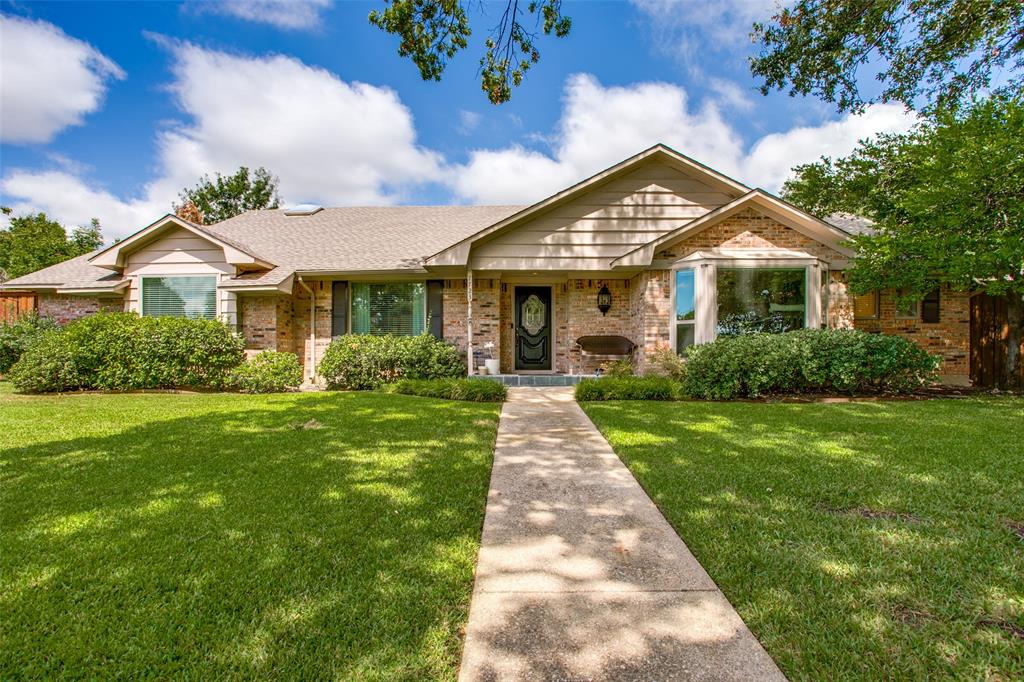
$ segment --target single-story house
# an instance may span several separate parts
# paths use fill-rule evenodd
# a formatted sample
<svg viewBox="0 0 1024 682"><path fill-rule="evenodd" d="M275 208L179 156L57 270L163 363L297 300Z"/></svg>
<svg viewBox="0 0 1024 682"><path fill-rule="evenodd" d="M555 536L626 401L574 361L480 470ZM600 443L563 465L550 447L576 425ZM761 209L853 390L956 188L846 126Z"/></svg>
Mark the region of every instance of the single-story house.
<svg viewBox="0 0 1024 682"><path fill-rule="evenodd" d="M310 380L331 338L347 333L435 334L466 350L471 373L492 352L503 373L591 374L607 357L607 343L577 343L583 337L623 337L635 345L634 357L641 370L652 351L666 345L678 350L714 339L721 329L738 324L764 324L779 329L814 327L858 328L908 337L942 358L941 373L947 382L968 383L971 328L968 294L942 289L916 303L897 307L893 291L852 298L847 292L846 271L853 256L848 237L871 226L855 216L815 217L760 189L749 187L663 145L657 145L530 206L402 206L324 208L313 206L251 211L214 225L197 225L170 214L107 248L9 281L5 289L34 293L40 314L64 322L100 310L129 310L145 315L182 315L220 319L243 334L247 348L296 352Z"/></svg>

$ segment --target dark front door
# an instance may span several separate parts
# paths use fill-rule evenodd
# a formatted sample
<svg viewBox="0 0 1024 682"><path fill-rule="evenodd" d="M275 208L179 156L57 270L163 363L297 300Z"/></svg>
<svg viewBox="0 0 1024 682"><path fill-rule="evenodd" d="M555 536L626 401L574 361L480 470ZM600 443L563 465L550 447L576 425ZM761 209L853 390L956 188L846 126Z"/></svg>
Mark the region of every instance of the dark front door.
<svg viewBox="0 0 1024 682"><path fill-rule="evenodd" d="M515 310L515 370L550 370L552 366L551 287L516 287L514 299Z"/></svg>

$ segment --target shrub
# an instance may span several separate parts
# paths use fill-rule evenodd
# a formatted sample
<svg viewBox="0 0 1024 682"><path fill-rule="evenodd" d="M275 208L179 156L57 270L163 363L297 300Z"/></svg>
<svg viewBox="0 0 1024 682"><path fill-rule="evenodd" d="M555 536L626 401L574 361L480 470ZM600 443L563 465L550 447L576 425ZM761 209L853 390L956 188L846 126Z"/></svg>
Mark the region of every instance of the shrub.
<svg viewBox="0 0 1024 682"><path fill-rule="evenodd" d="M666 377L644 376L642 377L605 377L594 379L584 379L576 385L575 396L577 401L626 400L675 400L681 397L681 384Z"/></svg>
<svg viewBox="0 0 1024 682"><path fill-rule="evenodd" d="M350 335L340 336L331 343L325 352L318 369L319 373L326 381L329 388L368 390L402 379L432 379L465 377L466 367L459 350L452 345L426 334L416 336L392 336Z"/></svg>
<svg viewBox="0 0 1024 682"><path fill-rule="evenodd" d="M257 354L253 358L232 370L229 380L232 386L245 393L267 393L282 392L298 388L302 382L302 369L297 356L293 353L264 350Z"/></svg>
<svg viewBox="0 0 1024 682"><path fill-rule="evenodd" d="M659 345L651 354L647 362L648 366L646 375L666 377L676 381L682 381L685 375L686 365L684 359L669 346Z"/></svg>
<svg viewBox="0 0 1024 682"><path fill-rule="evenodd" d="M507 396L507 387L502 383L486 379L450 378L448 379L402 379L387 386L385 390L395 393L445 399L478 402L503 402Z"/></svg>
<svg viewBox="0 0 1024 682"><path fill-rule="evenodd" d="M603 364L601 368L604 376L611 377L626 377L635 375L635 368L632 357L625 357Z"/></svg>
<svg viewBox="0 0 1024 682"><path fill-rule="evenodd" d="M938 361L910 341L899 337L871 334L857 330L806 329L779 334L755 334L724 338L688 349L684 385L687 394L693 397L722 400L738 397L756 397L767 394L811 392L905 392L913 390L934 379Z"/></svg>
<svg viewBox="0 0 1024 682"><path fill-rule="evenodd" d="M51 320L41 317L35 311L24 315L12 324L0 324L0 375L6 374L18 360L27 348L37 341L46 332L56 329L57 325Z"/></svg>
<svg viewBox="0 0 1024 682"><path fill-rule="evenodd" d="M72 322L63 329L48 331L22 355L11 371L11 379L19 390L30 392L47 392L82 389L128 390L154 388L222 388L229 385L229 372L243 360L243 341L218 321L175 318L140 317L132 313L100 313Z"/></svg>

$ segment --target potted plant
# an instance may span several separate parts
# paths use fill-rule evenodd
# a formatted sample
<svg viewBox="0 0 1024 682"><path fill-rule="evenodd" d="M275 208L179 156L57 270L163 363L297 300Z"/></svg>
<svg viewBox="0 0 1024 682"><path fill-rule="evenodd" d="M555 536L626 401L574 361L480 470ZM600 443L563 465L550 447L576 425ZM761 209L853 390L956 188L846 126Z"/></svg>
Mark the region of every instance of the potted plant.
<svg viewBox="0 0 1024 682"><path fill-rule="evenodd" d="M484 344L484 349L487 353L488 357L484 361L487 373L491 375L496 375L500 374L500 360L494 357L494 352L495 344L489 341Z"/></svg>

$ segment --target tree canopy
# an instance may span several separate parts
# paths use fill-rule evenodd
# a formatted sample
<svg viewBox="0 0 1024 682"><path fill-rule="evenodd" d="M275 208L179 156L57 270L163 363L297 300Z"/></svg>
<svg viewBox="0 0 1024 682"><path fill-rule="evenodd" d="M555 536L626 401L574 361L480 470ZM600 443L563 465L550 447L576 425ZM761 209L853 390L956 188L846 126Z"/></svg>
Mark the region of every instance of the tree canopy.
<svg viewBox="0 0 1024 682"><path fill-rule="evenodd" d="M250 173L248 167L242 166L234 174L226 176L216 173L214 179L205 174L195 187L184 189L179 195L180 203L174 205L174 212L181 217L200 224L211 224L225 220L249 210L254 210L278 207L280 200L278 193L279 179L261 166Z"/></svg>
<svg viewBox="0 0 1024 682"><path fill-rule="evenodd" d="M782 9L766 23L755 23L753 37L762 46L759 55L750 61L753 74L765 78L762 93L789 88L789 94L812 95L837 104L840 111L861 111L867 103L894 101L913 109L955 108L990 90L1005 93L1019 92L1024 84L1024 3L1019 0L799 0L791 7ZM877 93L865 94L857 78L877 68L875 77L882 87Z"/></svg>
<svg viewBox="0 0 1024 682"><path fill-rule="evenodd" d="M48 218L44 212L10 218L9 226L0 230L0 281L15 278L98 249L103 243L99 221L94 218L89 226L75 227L70 236L61 224ZM9 217L12 213L11 208L3 207L2 212Z"/></svg>
<svg viewBox="0 0 1024 682"><path fill-rule="evenodd" d="M1006 298L1009 312L1011 358L1007 376L1013 376L1024 317L1024 103L1021 99L997 95L955 112L942 111L909 133L883 135L872 141L863 141L849 157L795 167L796 177L784 184L783 195L790 201L818 215L844 210L875 220L876 233L854 238L858 254L851 271L851 289L858 294L876 289L902 289L906 298L920 298L943 283L957 290L978 290Z"/></svg>
<svg viewBox="0 0 1024 682"><path fill-rule="evenodd" d="M528 18L546 35L565 37L571 29L571 19L561 13L561 0L507 0L497 23L483 42L484 55L480 60L481 87L491 102L498 105L511 99L512 88L520 85L528 70L540 60L540 53L536 46L538 31L528 29ZM458 0L389 0L385 9L372 11L369 16L370 24L399 37L399 55L410 58L419 70L423 79L439 81L449 61L460 51L467 48L472 31L466 7L471 3ZM477 7L482 11L485 4L479 3Z"/></svg>

